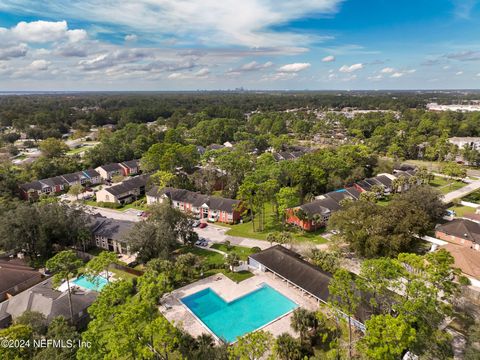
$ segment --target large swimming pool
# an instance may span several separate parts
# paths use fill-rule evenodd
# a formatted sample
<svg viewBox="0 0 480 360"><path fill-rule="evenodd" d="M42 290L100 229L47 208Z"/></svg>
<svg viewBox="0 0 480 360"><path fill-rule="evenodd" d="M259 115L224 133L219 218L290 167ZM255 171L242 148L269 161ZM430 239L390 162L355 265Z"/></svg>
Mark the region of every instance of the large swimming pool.
<svg viewBox="0 0 480 360"><path fill-rule="evenodd" d="M298 305L294 302L264 283L260 288L228 303L211 289L209 288L180 299L203 323L212 332L219 338L223 339L229 343L236 341L238 337L262 327L267 324L295 309Z"/></svg>
<svg viewBox="0 0 480 360"><path fill-rule="evenodd" d="M82 275L74 280L72 282L78 286L91 290L98 291L98 292L102 290L102 289L108 282L105 277L99 276L95 276L92 281L90 280L86 277Z"/></svg>

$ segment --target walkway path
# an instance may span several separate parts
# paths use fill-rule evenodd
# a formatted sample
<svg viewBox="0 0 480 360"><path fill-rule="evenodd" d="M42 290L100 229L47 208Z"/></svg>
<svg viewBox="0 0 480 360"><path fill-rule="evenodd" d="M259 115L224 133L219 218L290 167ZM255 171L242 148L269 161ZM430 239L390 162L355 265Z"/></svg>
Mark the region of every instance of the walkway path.
<svg viewBox="0 0 480 360"><path fill-rule="evenodd" d="M464 187L461 188L448 193L444 195L442 199L444 203L449 203L455 199L464 197L465 196L479 189L480 189L480 180L475 180L477 181L473 181L469 184Z"/></svg>

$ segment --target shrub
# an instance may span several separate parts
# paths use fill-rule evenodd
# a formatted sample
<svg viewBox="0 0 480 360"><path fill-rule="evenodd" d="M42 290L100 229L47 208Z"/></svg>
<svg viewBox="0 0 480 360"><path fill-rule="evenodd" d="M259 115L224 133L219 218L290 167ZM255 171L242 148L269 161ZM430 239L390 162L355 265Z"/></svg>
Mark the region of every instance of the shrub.
<svg viewBox="0 0 480 360"><path fill-rule="evenodd" d="M121 205L117 203L103 202L98 202L97 204L98 206L113 209L117 209L121 207Z"/></svg>
<svg viewBox="0 0 480 360"><path fill-rule="evenodd" d="M253 247L252 249L251 247L251 252L253 253L257 253L261 251L262 250L258 247Z"/></svg>

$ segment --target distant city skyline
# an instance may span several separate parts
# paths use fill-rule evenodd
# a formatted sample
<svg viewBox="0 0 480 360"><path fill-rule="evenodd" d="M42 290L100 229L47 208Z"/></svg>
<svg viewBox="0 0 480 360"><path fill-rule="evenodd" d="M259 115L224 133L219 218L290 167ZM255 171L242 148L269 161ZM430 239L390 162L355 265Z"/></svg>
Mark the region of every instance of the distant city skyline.
<svg viewBox="0 0 480 360"><path fill-rule="evenodd" d="M1 0L0 5L0 91L118 91L138 91L215 90L241 88L249 89L296 90L363 89L367 90L448 89L479 89L480 78L480 0L409 0L400 2L380 0L308 0L286 1L263 0L221 1L199 0L143 0L133 1L67 0L63 1Z"/></svg>

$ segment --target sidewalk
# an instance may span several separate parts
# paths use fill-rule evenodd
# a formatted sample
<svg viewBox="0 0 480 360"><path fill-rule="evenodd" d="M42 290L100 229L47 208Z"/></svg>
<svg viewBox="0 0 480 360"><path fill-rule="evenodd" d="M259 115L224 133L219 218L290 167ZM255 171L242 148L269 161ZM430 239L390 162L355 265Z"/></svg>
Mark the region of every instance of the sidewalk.
<svg viewBox="0 0 480 360"><path fill-rule="evenodd" d="M477 181L473 181L469 184L457 190L448 193L444 195L442 201L445 203L449 203L455 199L464 197L465 196L475 191L480 188L480 180L475 180Z"/></svg>

